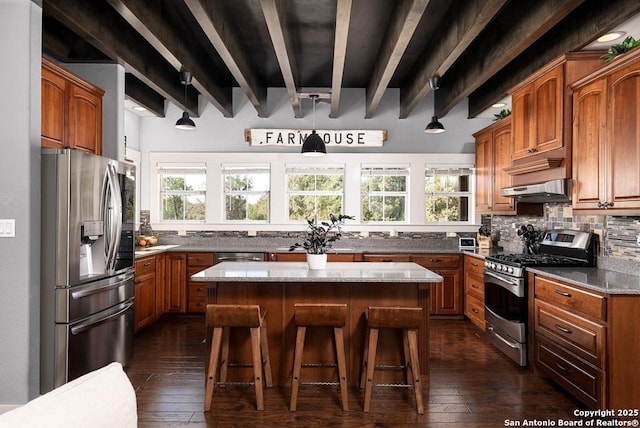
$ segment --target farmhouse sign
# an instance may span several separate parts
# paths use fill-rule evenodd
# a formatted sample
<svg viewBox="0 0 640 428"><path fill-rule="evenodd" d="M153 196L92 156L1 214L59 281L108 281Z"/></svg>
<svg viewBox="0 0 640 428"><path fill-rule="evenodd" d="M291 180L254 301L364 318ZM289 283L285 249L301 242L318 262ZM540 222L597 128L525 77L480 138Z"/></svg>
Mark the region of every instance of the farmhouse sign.
<svg viewBox="0 0 640 428"><path fill-rule="evenodd" d="M380 147L387 139L387 130L315 130L327 145L347 147ZM245 140L252 146L293 146L302 145L307 136L311 134L311 130L289 129L245 129Z"/></svg>

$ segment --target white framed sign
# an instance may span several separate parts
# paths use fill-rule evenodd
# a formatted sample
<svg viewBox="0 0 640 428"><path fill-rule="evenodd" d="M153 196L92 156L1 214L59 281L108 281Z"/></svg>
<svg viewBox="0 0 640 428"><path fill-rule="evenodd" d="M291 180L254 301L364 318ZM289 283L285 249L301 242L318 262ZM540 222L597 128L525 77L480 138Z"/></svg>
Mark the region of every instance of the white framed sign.
<svg viewBox="0 0 640 428"><path fill-rule="evenodd" d="M323 140L328 145L332 146L355 147L380 147L387 139L387 130L316 130L316 132ZM245 129L245 141L251 146L282 146L282 147L302 145L307 136L311 134L311 130L289 129Z"/></svg>

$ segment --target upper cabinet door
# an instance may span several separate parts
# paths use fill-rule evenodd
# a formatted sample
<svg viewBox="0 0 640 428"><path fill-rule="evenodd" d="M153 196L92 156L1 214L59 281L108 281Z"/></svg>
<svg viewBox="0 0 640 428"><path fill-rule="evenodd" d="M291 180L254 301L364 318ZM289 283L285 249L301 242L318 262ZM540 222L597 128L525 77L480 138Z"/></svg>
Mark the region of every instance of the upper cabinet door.
<svg viewBox="0 0 640 428"><path fill-rule="evenodd" d="M573 176L574 180L573 193L573 207L579 209L596 209L600 207L602 202L606 201L605 185L606 179L605 151L606 107L606 79L602 78L580 88L575 91L573 101Z"/></svg>
<svg viewBox="0 0 640 428"><path fill-rule="evenodd" d="M43 67L42 71L41 86L42 105L41 106L41 141L42 147L51 148L63 148L66 140L65 134L66 128L66 122L65 111L67 92L67 81L62 77L47 68Z"/></svg>
<svg viewBox="0 0 640 428"><path fill-rule="evenodd" d="M529 84L512 95L512 135L513 145L512 159L519 159L530 155L535 146L534 143L533 129L532 124L534 123L533 106L533 84Z"/></svg>
<svg viewBox="0 0 640 428"><path fill-rule="evenodd" d="M493 212L501 212L510 213L515 210L515 200L512 198L501 196L501 189L512 185L512 181L511 176L503 169L511 165L512 146L511 143L511 127L508 123L507 125L495 131L493 135L494 143L494 184L493 207Z"/></svg>
<svg viewBox="0 0 640 428"><path fill-rule="evenodd" d="M563 85L564 66L560 65L538 78L530 84L515 92L512 97L513 127L513 148L512 159L514 160L562 147Z"/></svg>
<svg viewBox="0 0 640 428"><path fill-rule="evenodd" d="M490 213L492 208L492 196L494 169L493 168L493 148L492 133L491 131L476 135L476 142L475 146L476 152L476 211L479 213Z"/></svg>
<svg viewBox="0 0 640 428"><path fill-rule="evenodd" d="M102 99L94 93L73 84L70 88L70 98L69 143L70 146L96 154L101 154L102 120Z"/></svg>
<svg viewBox="0 0 640 428"><path fill-rule="evenodd" d="M613 73L609 78L609 93L610 97L609 120L607 129L608 139L609 180L607 184L610 204L609 208L638 208L640 200L640 60Z"/></svg>
<svg viewBox="0 0 640 428"><path fill-rule="evenodd" d="M537 80L533 84L533 101L535 112L534 152L539 153L555 149L561 147L563 143L562 139L563 95L564 81L563 83L564 66L559 66Z"/></svg>

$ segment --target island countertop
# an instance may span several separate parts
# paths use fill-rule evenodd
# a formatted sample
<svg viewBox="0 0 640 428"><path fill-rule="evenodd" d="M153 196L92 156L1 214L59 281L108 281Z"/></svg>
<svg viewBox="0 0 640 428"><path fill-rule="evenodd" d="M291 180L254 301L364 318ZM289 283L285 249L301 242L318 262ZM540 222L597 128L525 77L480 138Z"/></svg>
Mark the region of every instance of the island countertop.
<svg viewBox="0 0 640 428"><path fill-rule="evenodd" d="M426 283L443 282L442 276L415 263L409 262L328 262L325 269L317 270L309 270L306 262L223 262L192 275L191 280L195 282L242 282L246 281L257 282L285 282L289 281L304 282L342 282L413 283L422 282Z"/></svg>

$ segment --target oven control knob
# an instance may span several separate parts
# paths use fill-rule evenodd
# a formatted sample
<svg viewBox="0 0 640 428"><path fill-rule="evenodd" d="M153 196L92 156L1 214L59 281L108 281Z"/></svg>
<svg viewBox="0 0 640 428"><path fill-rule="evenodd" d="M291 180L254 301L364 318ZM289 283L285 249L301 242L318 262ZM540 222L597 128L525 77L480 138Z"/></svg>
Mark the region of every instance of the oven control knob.
<svg viewBox="0 0 640 428"><path fill-rule="evenodd" d="M502 265L498 265L500 264L496 265L496 270L501 271L502 271Z"/></svg>
<svg viewBox="0 0 640 428"><path fill-rule="evenodd" d="M496 264L492 262L490 265L491 268L494 269L496 268Z"/></svg>
<svg viewBox="0 0 640 428"><path fill-rule="evenodd" d="M508 269L508 273L512 274L514 273L514 269L513 267L509 267Z"/></svg>

